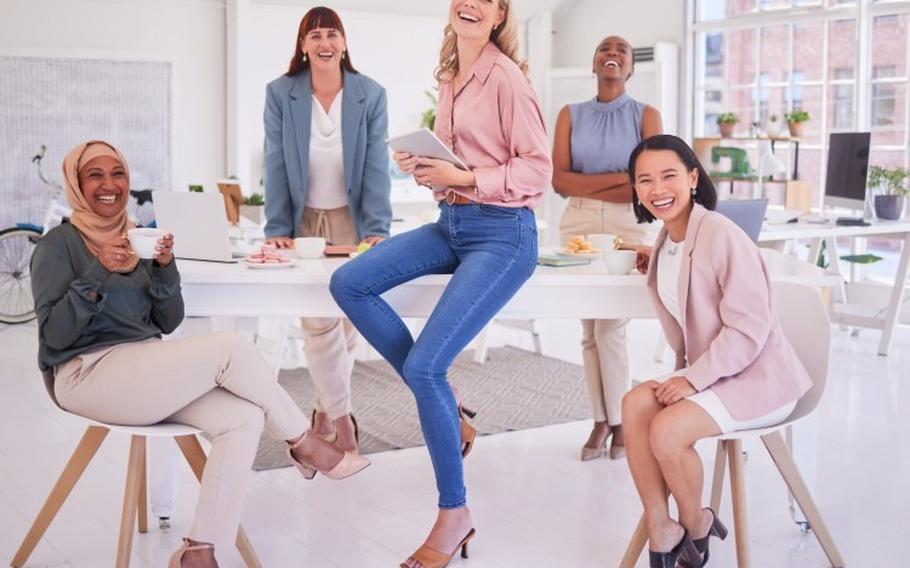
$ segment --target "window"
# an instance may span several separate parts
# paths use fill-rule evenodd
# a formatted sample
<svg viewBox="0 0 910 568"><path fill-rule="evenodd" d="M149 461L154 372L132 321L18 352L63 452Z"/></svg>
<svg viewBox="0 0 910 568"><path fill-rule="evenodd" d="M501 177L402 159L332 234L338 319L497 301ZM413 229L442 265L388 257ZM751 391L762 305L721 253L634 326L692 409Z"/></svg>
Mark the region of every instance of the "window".
<svg viewBox="0 0 910 568"><path fill-rule="evenodd" d="M853 84L839 81L852 79L853 73L853 69L840 67L833 70L833 79L838 82L832 85L831 99L832 111L831 126L832 130L848 130L852 128L853 122Z"/></svg>
<svg viewBox="0 0 910 568"><path fill-rule="evenodd" d="M895 85L891 83L875 83L872 85L871 112L871 122L872 126L883 126L895 124L896 106L896 96ZM888 77L892 77L895 73L895 66L891 65L884 65L873 67L873 79Z"/></svg>

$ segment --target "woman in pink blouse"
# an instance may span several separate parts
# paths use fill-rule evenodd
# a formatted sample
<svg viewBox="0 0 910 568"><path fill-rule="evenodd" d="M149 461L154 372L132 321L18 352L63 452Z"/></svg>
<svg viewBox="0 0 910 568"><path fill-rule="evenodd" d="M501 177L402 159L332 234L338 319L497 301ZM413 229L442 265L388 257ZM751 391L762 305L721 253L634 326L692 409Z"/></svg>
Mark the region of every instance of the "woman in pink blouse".
<svg viewBox="0 0 910 568"><path fill-rule="evenodd" d="M440 205L439 221L388 239L335 272L330 286L334 298L360 332L398 372L415 395L422 429L434 468L439 495L437 520L424 544L401 566L429 568L445 566L459 548L466 558L468 541L475 535L467 506L462 459L473 443L474 431L463 419L460 403L447 381L447 370L456 356L496 314L534 272L537 255L537 236L533 208L540 202L552 171L544 122L537 98L525 74L527 66L517 58L517 25L508 0L452 0L436 75L440 85L435 134L469 167L464 171L445 161L398 153L394 157L400 168L432 191ZM419 337L415 341L400 318L380 296L391 288L426 274L452 274L451 280Z"/></svg>

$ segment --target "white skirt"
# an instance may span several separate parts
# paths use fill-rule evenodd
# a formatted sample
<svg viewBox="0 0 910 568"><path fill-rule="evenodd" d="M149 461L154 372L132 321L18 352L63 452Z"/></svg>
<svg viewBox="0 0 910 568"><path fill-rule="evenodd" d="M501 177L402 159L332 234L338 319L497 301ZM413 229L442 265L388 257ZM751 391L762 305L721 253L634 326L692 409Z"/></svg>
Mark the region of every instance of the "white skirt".
<svg viewBox="0 0 910 568"><path fill-rule="evenodd" d="M782 423L789 417L796 405L797 401L790 402L777 409L766 414L749 420L735 420L714 390L710 387L700 392L697 392L687 397L687 400L694 402L707 412L716 423L722 433L728 433L743 430L764 428ZM685 368L655 378L659 382L663 382L675 376L685 376Z"/></svg>

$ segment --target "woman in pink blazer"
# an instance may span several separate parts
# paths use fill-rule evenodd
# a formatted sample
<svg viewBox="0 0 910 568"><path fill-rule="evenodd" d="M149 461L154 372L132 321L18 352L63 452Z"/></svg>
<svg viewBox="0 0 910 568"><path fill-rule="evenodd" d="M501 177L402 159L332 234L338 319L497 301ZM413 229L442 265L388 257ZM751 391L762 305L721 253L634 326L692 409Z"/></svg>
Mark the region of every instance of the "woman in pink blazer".
<svg viewBox="0 0 910 568"><path fill-rule="evenodd" d="M708 536L726 537L726 530L710 509L701 507L703 466L693 444L698 440L725 432L778 424L788 417L798 400L811 386L811 380L785 337L774 310L768 274L757 246L733 222L713 211L717 198L713 184L685 141L670 135L656 135L645 140L630 154L629 175L637 196L633 207L639 222L664 222L646 267L648 288L664 332L676 355L676 370L667 381L650 380L631 390L622 401L629 465L646 513L651 567L702 566L708 561ZM679 522L669 516L667 493L671 493L678 504Z"/></svg>

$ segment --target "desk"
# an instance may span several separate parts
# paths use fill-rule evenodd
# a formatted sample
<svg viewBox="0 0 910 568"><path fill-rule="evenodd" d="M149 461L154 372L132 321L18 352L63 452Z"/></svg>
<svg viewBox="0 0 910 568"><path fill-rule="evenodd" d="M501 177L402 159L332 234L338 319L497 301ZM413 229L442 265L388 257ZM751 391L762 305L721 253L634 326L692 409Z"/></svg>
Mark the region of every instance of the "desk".
<svg viewBox="0 0 910 568"><path fill-rule="evenodd" d="M813 240L809 256L810 262L814 262L818 259L821 243L825 242L827 251L836 251L836 237L866 237L875 236L902 240L901 255L887 308L881 316L876 313L864 314L852 309L847 305L845 294L841 291L833 311L832 320L838 323L882 330L878 351L879 355L886 356L890 349L903 302L904 288L910 266L910 221L876 221L868 226L838 226L833 223L821 224L803 222L779 225L766 225L759 237L759 243L780 243L795 240ZM840 262L837 254L829 254L830 267L833 272L840 273Z"/></svg>

